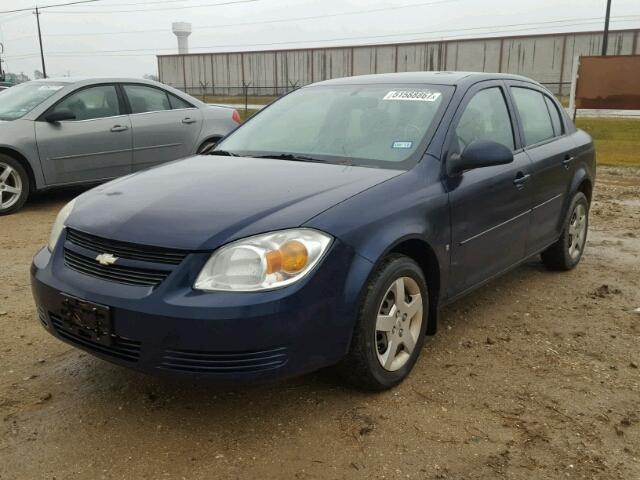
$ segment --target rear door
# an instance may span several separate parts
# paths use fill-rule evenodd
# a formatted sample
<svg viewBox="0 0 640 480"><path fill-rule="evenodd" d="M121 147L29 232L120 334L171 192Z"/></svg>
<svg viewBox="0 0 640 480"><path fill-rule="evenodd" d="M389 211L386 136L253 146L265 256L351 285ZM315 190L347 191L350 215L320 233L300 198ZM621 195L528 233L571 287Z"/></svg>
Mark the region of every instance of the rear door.
<svg viewBox="0 0 640 480"><path fill-rule="evenodd" d="M511 95L519 118L526 152L532 162L532 183L533 191L532 220L527 243L528 254L536 253L556 240L561 230L562 210L572 175L575 145L566 133L567 129L557 103L543 90L533 85L522 82L509 82Z"/></svg>
<svg viewBox="0 0 640 480"><path fill-rule="evenodd" d="M530 160L521 148L512 107L506 93L506 86L500 81L478 83L467 92L454 118L447 140L448 149L445 158L460 152L473 141L493 141L504 145L513 151L514 161L509 164L474 169L464 172L459 176L447 178L451 216L452 241L451 246L451 278L449 296L454 297L514 265L524 258L531 211Z"/></svg>
<svg viewBox="0 0 640 480"><path fill-rule="evenodd" d="M130 107L130 116L133 132L133 170L137 171L158 164L188 156L194 153L197 147L196 145L202 125L202 112L187 102L158 87L140 84L123 84L122 88Z"/></svg>
<svg viewBox="0 0 640 480"><path fill-rule="evenodd" d="M124 114L124 106L114 84L102 84L84 87L66 96L45 113L43 117L56 110L69 110L77 117L73 120L50 123L41 118L34 122L37 145L46 182L49 185L97 181L125 175L131 172L132 152L131 126L128 115Z"/></svg>

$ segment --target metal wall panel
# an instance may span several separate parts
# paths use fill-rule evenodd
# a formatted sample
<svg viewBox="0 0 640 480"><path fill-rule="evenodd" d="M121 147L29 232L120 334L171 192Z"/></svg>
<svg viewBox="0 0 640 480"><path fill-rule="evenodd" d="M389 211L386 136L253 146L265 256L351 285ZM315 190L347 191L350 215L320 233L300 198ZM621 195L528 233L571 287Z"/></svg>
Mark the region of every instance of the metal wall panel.
<svg viewBox="0 0 640 480"><path fill-rule="evenodd" d="M537 38L511 39L505 40L503 44L502 63L502 72L522 75L529 77L533 77L540 82L547 83L559 82L562 65L563 36L546 36Z"/></svg>
<svg viewBox="0 0 640 480"><path fill-rule="evenodd" d="M386 46L384 47L376 47L373 52L374 58L374 73L388 73L396 71L396 46Z"/></svg>
<svg viewBox="0 0 640 480"><path fill-rule="evenodd" d="M201 82L210 85L216 94L241 94L243 82L250 83L250 94L279 95L292 88L327 79L347 76L400 71L457 70L513 73L528 76L546 84L554 93L568 94L574 56L599 55L601 47L602 33L594 32L485 39L400 44L256 52L158 56L158 66L161 80L167 84L197 92ZM610 31L609 53L622 55L640 51L640 31Z"/></svg>
<svg viewBox="0 0 640 480"><path fill-rule="evenodd" d="M166 57L159 57L159 73L160 81L168 85L178 88L183 89L184 87L183 64L183 56L168 56Z"/></svg>
<svg viewBox="0 0 640 480"><path fill-rule="evenodd" d="M451 70L468 71L495 72L499 72L500 50L500 40L476 40L474 41L466 41L448 42L447 49L447 69Z"/></svg>
<svg viewBox="0 0 640 480"><path fill-rule="evenodd" d="M371 74L375 72L375 47L353 47L353 75L360 75Z"/></svg>
<svg viewBox="0 0 640 480"><path fill-rule="evenodd" d="M276 87L278 83L275 73L275 61L276 57L274 52L261 52L257 53L243 53L244 71L244 84L249 86L249 95L273 95L276 91L267 91L272 87Z"/></svg>
<svg viewBox="0 0 640 480"><path fill-rule="evenodd" d="M428 70L427 65L427 61L429 46L428 44L413 44L411 45L399 45L397 51L397 60L398 72L419 71Z"/></svg>
<svg viewBox="0 0 640 480"><path fill-rule="evenodd" d="M320 81L333 78L339 78L351 75L351 63L352 61L350 48L331 48L329 49L321 49L313 50L313 81Z"/></svg>

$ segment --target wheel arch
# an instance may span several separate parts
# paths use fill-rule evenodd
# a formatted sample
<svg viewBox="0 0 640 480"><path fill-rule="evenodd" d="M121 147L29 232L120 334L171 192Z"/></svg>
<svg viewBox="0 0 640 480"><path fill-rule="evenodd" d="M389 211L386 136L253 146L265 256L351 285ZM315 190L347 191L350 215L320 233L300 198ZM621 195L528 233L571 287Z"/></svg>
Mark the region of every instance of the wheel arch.
<svg viewBox="0 0 640 480"><path fill-rule="evenodd" d="M570 184L569 185L562 209L562 213L558 220L558 227L557 225L558 232L561 232L572 200L576 193L581 192L585 194L590 205L591 204L593 189L593 181L587 170L582 166L577 169Z"/></svg>
<svg viewBox="0 0 640 480"><path fill-rule="evenodd" d="M585 176L581 180L576 189L574 193L578 192L582 192L587 198L590 205L592 200L593 187L593 183L590 178Z"/></svg>
<svg viewBox="0 0 640 480"><path fill-rule="evenodd" d="M215 140L217 144L224 136L225 135L217 134L213 134L207 136L198 142L197 146L196 153L200 152L200 151L204 144L210 141Z"/></svg>
<svg viewBox="0 0 640 480"><path fill-rule="evenodd" d="M441 270L439 261L434 249L427 241L420 237L416 236L408 236L398 240L388 248L380 258L379 262L387 255L395 253L405 255L415 261L421 268L425 276L429 293L429 302L428 323L426 331L427 335L433 335L437 332L438 316L438 309L441 287Z"/></svg>
<svg viewBox="0 0 640 480"><path fill-rule="evenodd" d="M5 146L0 146L0 154L3 154L12 158L21 164L27 173L29 177L30 193L36 191L36 180L33 169L30 163L25 156L16 150Z"/></svg>

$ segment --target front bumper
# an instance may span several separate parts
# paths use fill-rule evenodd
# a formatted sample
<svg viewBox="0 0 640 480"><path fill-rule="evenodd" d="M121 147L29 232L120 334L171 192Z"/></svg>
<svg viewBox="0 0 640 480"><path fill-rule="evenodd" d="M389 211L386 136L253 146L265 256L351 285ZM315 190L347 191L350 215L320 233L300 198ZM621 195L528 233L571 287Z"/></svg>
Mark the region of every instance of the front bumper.
<svg viewBox="0 0 640 480"><path fill-rule="evenodd" d="M372 263L353 252L351 248L336 240L317 269L299 283L278 290L247 293L219 292L208 293L195 291L191 288L192 280L209 256L203 253L190 254L178 268L156 288L125 285L79 273L65 266L61 245L52 254L44 247L34 258L31 269L32 289L40 321L52 335L105 360L144 372L200 378L219 383L247 383L269 381L298 375L336 363L347 351L356 317L360 292L372 268ZM111 307L114 338L110 346L106 346L86 339L67 329L60 318L61 293Z"/></svg>

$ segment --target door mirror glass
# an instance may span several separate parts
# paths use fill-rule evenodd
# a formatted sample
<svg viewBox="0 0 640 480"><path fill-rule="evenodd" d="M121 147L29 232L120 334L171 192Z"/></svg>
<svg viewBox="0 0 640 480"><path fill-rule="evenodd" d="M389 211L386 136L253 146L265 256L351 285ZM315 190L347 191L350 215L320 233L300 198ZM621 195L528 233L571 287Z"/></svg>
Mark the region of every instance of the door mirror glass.
<svg viewBox="0 0 640 480"><path fill-rule="evenodd" d="M512 151L508 148L500 143L489 141L474 141L465 148L461 154L454 153L449 158L447 162L447 173L453 176L458 175L464 171L479 168L512 163L514 159Z"/></svg>
<svg viewBox="0 0 640 480"><path fill-rule="evenodd" d="M69 109L65 109L61 108L54 111L48 114L45 118L46 121L50 123L57 123L61 121L71 120L75 120L76 118L75 114Z"/></svg>

